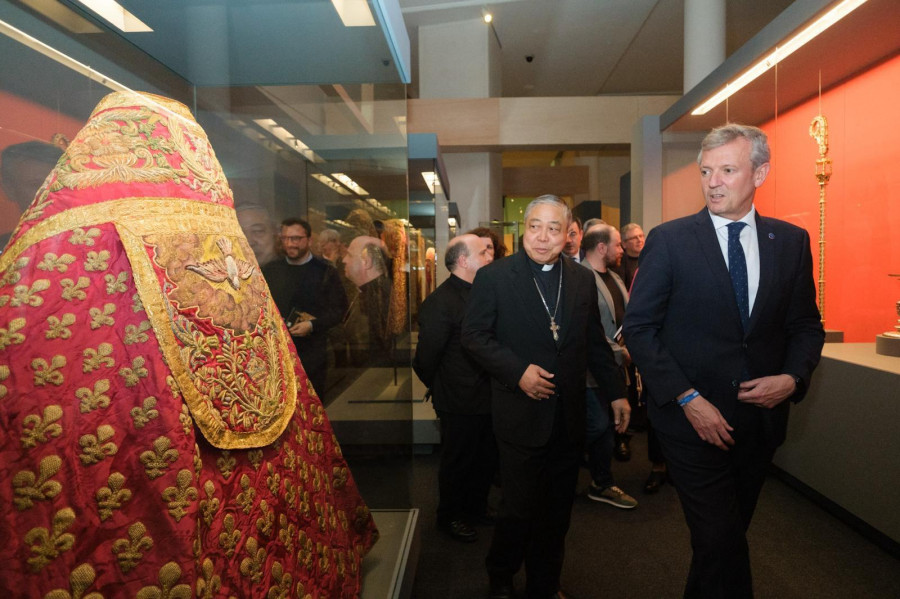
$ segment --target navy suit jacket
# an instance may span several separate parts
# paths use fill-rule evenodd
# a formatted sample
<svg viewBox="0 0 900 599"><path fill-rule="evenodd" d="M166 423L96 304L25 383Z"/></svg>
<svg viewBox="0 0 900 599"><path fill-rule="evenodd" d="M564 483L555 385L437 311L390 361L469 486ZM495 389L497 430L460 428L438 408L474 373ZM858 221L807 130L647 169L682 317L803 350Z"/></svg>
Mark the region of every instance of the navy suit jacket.
<svg viewBox="0 0 900 599"><path fill-rule="evenodd" d="M701 441L674 398L693 387L717 407L725 419L731 422L738 405L738 386L742 380L785 373L803 379L791 401L801 401L820 356L824 341L824 331L816 303L809 235L805 230L780 220L756 216L760 266L759 287L746 332L743 328L730 277L709 213L705 207L699 213L659 225L650 232L640 260L624 322L623 337L649 391L649 414L654 428L687 441ZM785 401L763 414L767 440L776 447L784 441L790 402Z"/></svg>
<svg viewBox="0 0 900 599"><path fill-rule="evenodd" d="M624 386L600 322L596 286L591 272L573 261L561 258L563 291L559 309L560 339L557 344L552 337L549 319L536 288L526 252L520 252L483 267L477 272L469 298L462 333L462 344L492 376L491 410L495 435L501 440L526 447L541 447L549 441L554 428L558 402L563 401L564 426L569 438L578 444L583 439L585 428L585 375L588 368L598 382L600 393L610 401L626 397ZM555 395L540 401L529 398L517 385L528 366L533 363L554 374Z"/></svg>

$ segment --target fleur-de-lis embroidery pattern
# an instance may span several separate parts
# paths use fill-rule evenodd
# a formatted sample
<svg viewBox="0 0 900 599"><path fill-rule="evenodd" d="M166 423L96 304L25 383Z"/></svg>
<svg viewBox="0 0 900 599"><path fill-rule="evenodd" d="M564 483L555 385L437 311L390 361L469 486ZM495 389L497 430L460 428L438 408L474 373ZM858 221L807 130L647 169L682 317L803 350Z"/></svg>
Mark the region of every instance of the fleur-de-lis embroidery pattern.
<svg viewBox="0 0 900 599"><path fill-rule="evenodd" d="M31 545L30 550L33 555L26 560L32 572L38 572L55 559L59 554L72 548L76 538L70 533L64 532L75 522L75 512L69 507L59 510L54 516L50 530L40 527L33 528L25 535L24 540L26 544Z"/></svg>
<svg viewBox="0 0 900 599"><path fill-rule="evenodd" d="M216 597L221 587L221 579L214 571L214 563L207 557L201 567L201 576L197 578L196 591L196 596L200 599L212 599Z"/></svg>
<svg viewBox="0 0 900 599"><path fill-rule="evenodd" d="M115 472L108 477L107 486L99 488L95 495L98 504L100 520L105 521L113 515L114 510L120 509L124 503L130 500L132 496L132 492L128 489L124 487L126 478L121 473Z"/></svg>
<svg viewBox="0 0 900 599"><path fill-rule="evenodd" d="M143 400L142 406L132 408L130 414L133 420L135 428L141 429L153 419L159 417L159 412L155 408L157 401L154 396L149 396Z"/></svg>
<svg viewBox="0 0 900 599"><path fill-rule="evenodd" d="M139 294L135 293L132 297L132 309L134 313L138 313L144 310L142 302Z"/></svg>
<svg viewBox="0 0 900 599"><path fill-rule="evenodd" d="M266 480L268 488L272 495L277 495L280 488L281 476L278 472L275 471L274 466L270 463L267 464L268 475Z"/></svg>
<svg viewBox="0 0 900 599"><path fill-rule="evenodd" d="M203 521L210 527L219 508L220 500L214 496L215 490L215 485L211 480L207 480L204 484L204 492L206 493L206 497L200 501L200 508Z"/></svg>
<svg viewBox="0 0 900 599"><path fill-rule="evenodd" d="M18 332L25 327L27 321L23 318L14 318L9 323L7 328L0 328L0 351L1 351L14 344L22 344L25 340L25 336Z"/></svg>
<svg viewBox="0 0 900 599"><path fill-rule="evenodd" d="M28 449L34 447L39 443L43 443L49 440L48 437L59 437L63 430L61 426L58 422L63 416L63 411L60 405L51 405L44 408L42 415L30 414L23 419L23 432L21 438L22 447Z"/></svg>
<svg viewBox="0 0 900 599"><path fill-rule="evenodd" d="M116 305L112 303L106 303L102 310L96 307L90 308L88 313L91 317L90 328L95 330L103 326L112 326L115 322L111 315L116 312Z"/></svg>
<svg viewBox="0 0 900 599"><path fill-rule="evenodd" d="M125 328L124 344L128 345L147 342L149 337L146 333L151 327L149 320L144 320L138 325L128 324Z"/></svg>
<svg viewBox="0 0 900 599"><path fill-rule="evenodd" d="M245 514L250 514L256 494L256 490L251 486L249 477L245 474L242 474L240 481L240 485L243 491L237 495L236 502Z"/></svg>
<svg viewBox="0 0 900 599"><path fill-rule="evenodd" d="M140 460L144 466L147 475L151 480L163 475L170 465L178 459L179 452L171 447L171 440L164 436L159 436L153 443L153 449L141 453Z"/></svg>
<svg viewBox="0 0 900 599"><path fill-rule="evenodd" d="M176 486L167 488L162 492L162 497L168 504L168 512L177 522L187 514L187 509L192 501L196 501L198 497L198 493L196 487L190 486L193 478L190 470L183 469L178 472L176 479Z"/></svg>
<svg viewBox="0 0 900 599"><path fill-rule="evenodd" d="M349 472L347 468L335 466L332 470L333 489L337 490L341 489L347 484L349 477Z"/></svg>
<svg viewBox="0 0 900 599"><path fill-rule="evenodd" d="M289 554L293 554L294 550L294 537L296 534L297 528L294 523L289 522L287 515L283 513L279 517L279 527L278 538L282 543Z"/></svg>
<svg viewBox="0 0 900 599"><path fill-rule="evenodd" d="M80 276L76 282L71 279L62 279L60 283L63 289L61 296L65 300L69 301L86 299L86 294L83 290L90 286L90 280L86 277Z"/></svg>
<svg viewBox="0 0 900 599"><path fill-rule="evenodd" d="M49 365L46 360L42 358L37 358L32 361L31 365L34 372L34 382L35 386L42 386L48 384L59 386L64 383L64 377L60 369L66 366L66 358L61 355L54 355Z"/></svg>
<svg viewBox="0 0 900 599"><path fill-rule="evenodd" d="M69 243L76 245L94 246L95 242L95 238L99 237L100 233L99 229L95 228L92 228L86 231L82 228L75 228L69 239Z"/></svg>
<svg viewBox="0 0 900 599"><path fill-rule="evenodd" d="M63 254L62 256L58 256L54 253L49 252L44 255L44 259L37 265L38 269L51 272L55 270L61 273L66 272L69 266L76 260L75 256L68 254Z"/></svg>
<svg viewBox="0 0 900 599"><path fill-rule="evenodd" d="M58 473L62 463L61 457L55 455L44 457L40 462L38 475L28 470L22 470L15 475L12 482L15 496L13 502L19 511L23 511L32 507L36 501L42 501L55 498L62 489L62 485L58 482L50 479Z"/></svg>
<svg viewBox="0 0 900 599"><path fill-rule="evenodd" d="M85 563L80 565L72 571L69 578L70 590L60 589L56 589L44 595L44 599L104 599L103 595L94 592L90 593L86 593L87 590L94 582L96 575L95 571L89 564Z"/></svg>
<svg viewBox="0 0 900 599"><path fill-rule="evenodd" d="M259 547L256 537L249 537L246 542L245 547L247 553L249 557L244 558L241 563L239 568L242 575L256 583L260 583L263 574L262 569L266 559L266 552L264 548Z"/></svg>
<svg viewBox="0 0 900 599"><path fill-rule="evenodd" d="M9 285L13 285L17 283L21 280L21 274L19 271L25 267L31 259L23 256L14 261L0 277L0 287Z"/></svg>
<svg viewBox="0 0 900 599"><path fill-rule="evenodd" d="M221 455L216 462L220 472L225 479L230 478L236 466L236 461L229 450L223 450Z"/></svg>
<svg viewBox="0 0 900 599"><path fill-rule="evenodd" d="M110 383L108 379L100 379L95 384L93 390L83 387L78 389L75 393L76 397L80 400L79 408L82 413L88 413L95 410L109 407L111 399L106 393L110 390Z"/></svg>
<svg viewBox="0 0 900 599"><path fill-rule="evenodd" d="M189 409L186 404L182 404L181 412L179 415L179 421L182 426L182 430L185 435L189 435L193 429L193 421L191 417Z"/></svg>
<svg viewBox="0 0 900 599"><path fill-rule="evenodd" d="M226 556L231 557L234 555L235 549L241 538L241 532L235 529L235 522L232 514L226 514L223 524L224 530L218 537L220 547L224 550Z"/></svg>
<svg viewBox="0 0 900 599"><path fill-rule="evenodd" d="M330 547L321 543L316 543L316 549L319 556L318 563L319 571L324 574L329 573L331 560L330 559L331 551Z"/></svg>
<svg viewBox="0 0 900 599"><path fill-rule="evenodd" d="M82 354L84 358L82 366L83 373L88 373L98 369L102 366L113 368L115 365L115 360L111 357L113 353L114 349L112 345L108 343L101 343L96 349L92 348L86 348Z"/></svg>
<svg viewBox="0 0 900 599"><path fill-rule="evenodd" d="M307 570L311 570L315 559L314 552L314 545L312 541L304 530L300 530L298 534L298 552L297 556L298 562L302 564Z"/></svg>
<svg viewBox="0 0 900 599"><path fill-rule="evenodd" d="M186 584L178 584L182 574L180 566L174 562L169 562L161 568L158 576L159 586L151 586L143 587L136 595L136 599L190 599L192 594L191 587Z"/></svg>
<svg viewBox="0 0 900 599"><path fill-rule="evenodd" d="M74 314L70 313L64 313L61 318L52 315L47 318L47 322L49 327L45 335L46 339L68 339L72 337L72 332L68 327L76 323L76 318Z"/></svg>
<svg viewBox="0 0 900 599"><path fill-rule="evenodd" d="M271 537L274 525L274 519L275 521L274 512L269 507L267 501L264 499L261 500L259 508L262 513L261 517L257 519L256 526L260 533L267 537Z"/></svg>
<svg viewBox="0 0 900 599"><path fill-rule="evenodd" d="M108 262L110 258L110 252L107 250L102 250L99 252L89 251L86 256L84 264L85 271L96 272L103 271L108 269Z"/></svg>
<svg viewBox="0 0 900 599"><path fill-rule="evenodd" d="M104 278L106 285L106 293L109 295L113 295L117 293L125 293L128 289L127 285L125 284L128 279L128 273L124 271L115 276L111 274L106 274Z"/></svg>
<svg viewBox="0 0 900 599"><path fill-rule="evenodd" d="M247 458L251 465L255 470L258 470L261 464L263 458L263 454L262 450L255 449L247 452Z"/></svg>
<svg viewBox="0 0 900 599"><path fill-rule="evenodd" d="M98 427L96 435L87 434L82 436L78 441L84 452L78 455L83 465L88 466L97 463L107 457L117 453L118 449L117 445L110 440L115 436L115 431L112 426L104 424Z"/></svg>
<svg viewBox="0 0 900 599"><path fill-rule="evenodd" d="M0 365L0 382L4 381L9 378L10 374L10 368L6 365ZM4 398L7 394L8 390L6 386L0 383L0 399Z"/></svg>
<svg viewBox="0 0 900 599"><path fill-rule="evenodd" d="M297 490L290 479L286 479L284 483L284 500L288 506L293 506L296 500L297 496Z"/></svg>
<svg viewBox="0 0 900 599"><path fill-rule="evenodd" d="M40 293L47 290L50 286L50 281L45 279L37 279L30 288L26 285L18 285L13 288L13 296L9 303L13 307L28 306L37 307L43 304L44 300Z"/></svg>
<svg viewBox="0 0 900 599"><path fill-rule="evenodd" d="M144 524L138 521L131 525L128 530L128 539L121 538L112 543L112 551L115 555L119 566L122 572L126 574L132 571L143 557L145 551L149 550L153 547L154 543L153 539L146 535L147 530Z"/></svg>
<svg viewBox="0 0 900 599"><path fill-rule="evenodd" d="M149 374L148 369L144 367L146 362L145 358L141 356L137 356L132 361L131 367L124 367L118 371L123 378L126 387L133 387L138 384L140 378L146 378Z"/></svg>
<svg viewBox="0 0 900 599"><path fill-rule="evenodd" d="M292 585L292 577L290 573L285 573L282 564L277 561L272 564L271 573L275 585L269 588L267 595L267 599L288 599Z"/></svg>

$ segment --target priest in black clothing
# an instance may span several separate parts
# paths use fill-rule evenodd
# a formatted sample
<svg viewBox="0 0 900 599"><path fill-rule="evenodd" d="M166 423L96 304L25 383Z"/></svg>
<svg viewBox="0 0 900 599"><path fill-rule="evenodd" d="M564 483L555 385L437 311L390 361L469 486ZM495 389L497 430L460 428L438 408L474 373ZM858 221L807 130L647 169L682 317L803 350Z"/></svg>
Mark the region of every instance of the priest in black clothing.
<svg viewBox="0 0 900 599"><path fill-rule="evenodd" d="M347 298L336 269L310 252L311 227L307 221L297 218L288 218L281 223L280 239L284 255L283 259L277 259L263 266L262 270L280 314L285 319L302 364L319 398L324 398L327 373L327 331L340 322L347 308Z"/></svg>

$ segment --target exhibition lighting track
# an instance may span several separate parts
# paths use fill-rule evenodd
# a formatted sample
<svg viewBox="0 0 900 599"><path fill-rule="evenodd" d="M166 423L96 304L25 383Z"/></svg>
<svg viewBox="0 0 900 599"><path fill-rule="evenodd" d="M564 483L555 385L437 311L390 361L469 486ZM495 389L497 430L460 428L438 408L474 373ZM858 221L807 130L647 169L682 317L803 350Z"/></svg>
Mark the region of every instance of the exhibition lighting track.
<svg viewBox="0 0 900 599"><path fill-rule="evenodd" d="M705 102L690 113L695 116L703 115L757 78L771 68L864 3L867 0L844 0L782 45L777 47L768 55L753 65L748 70L732 81Z"/></svg>

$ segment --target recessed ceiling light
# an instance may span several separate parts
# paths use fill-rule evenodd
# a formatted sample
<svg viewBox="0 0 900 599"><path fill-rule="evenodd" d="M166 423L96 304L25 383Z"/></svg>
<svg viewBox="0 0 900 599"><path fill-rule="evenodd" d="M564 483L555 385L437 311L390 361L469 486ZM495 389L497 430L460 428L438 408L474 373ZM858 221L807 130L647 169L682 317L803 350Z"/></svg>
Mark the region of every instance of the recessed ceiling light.
<svg viewBox="0 0 900 599"><path fill-rule="evenodd" d="M114 0L77 0L82 4L94 12L114 26L124 32L151 32L154 30L144 23Z"/></svg>
<svg viewBox="0 0 900 599"><path fill-rule="evenodd" d="M371 11L369 8L367 0L330 0L335 8L343 23L346 27L375 26L375 21Z"/></svg>

